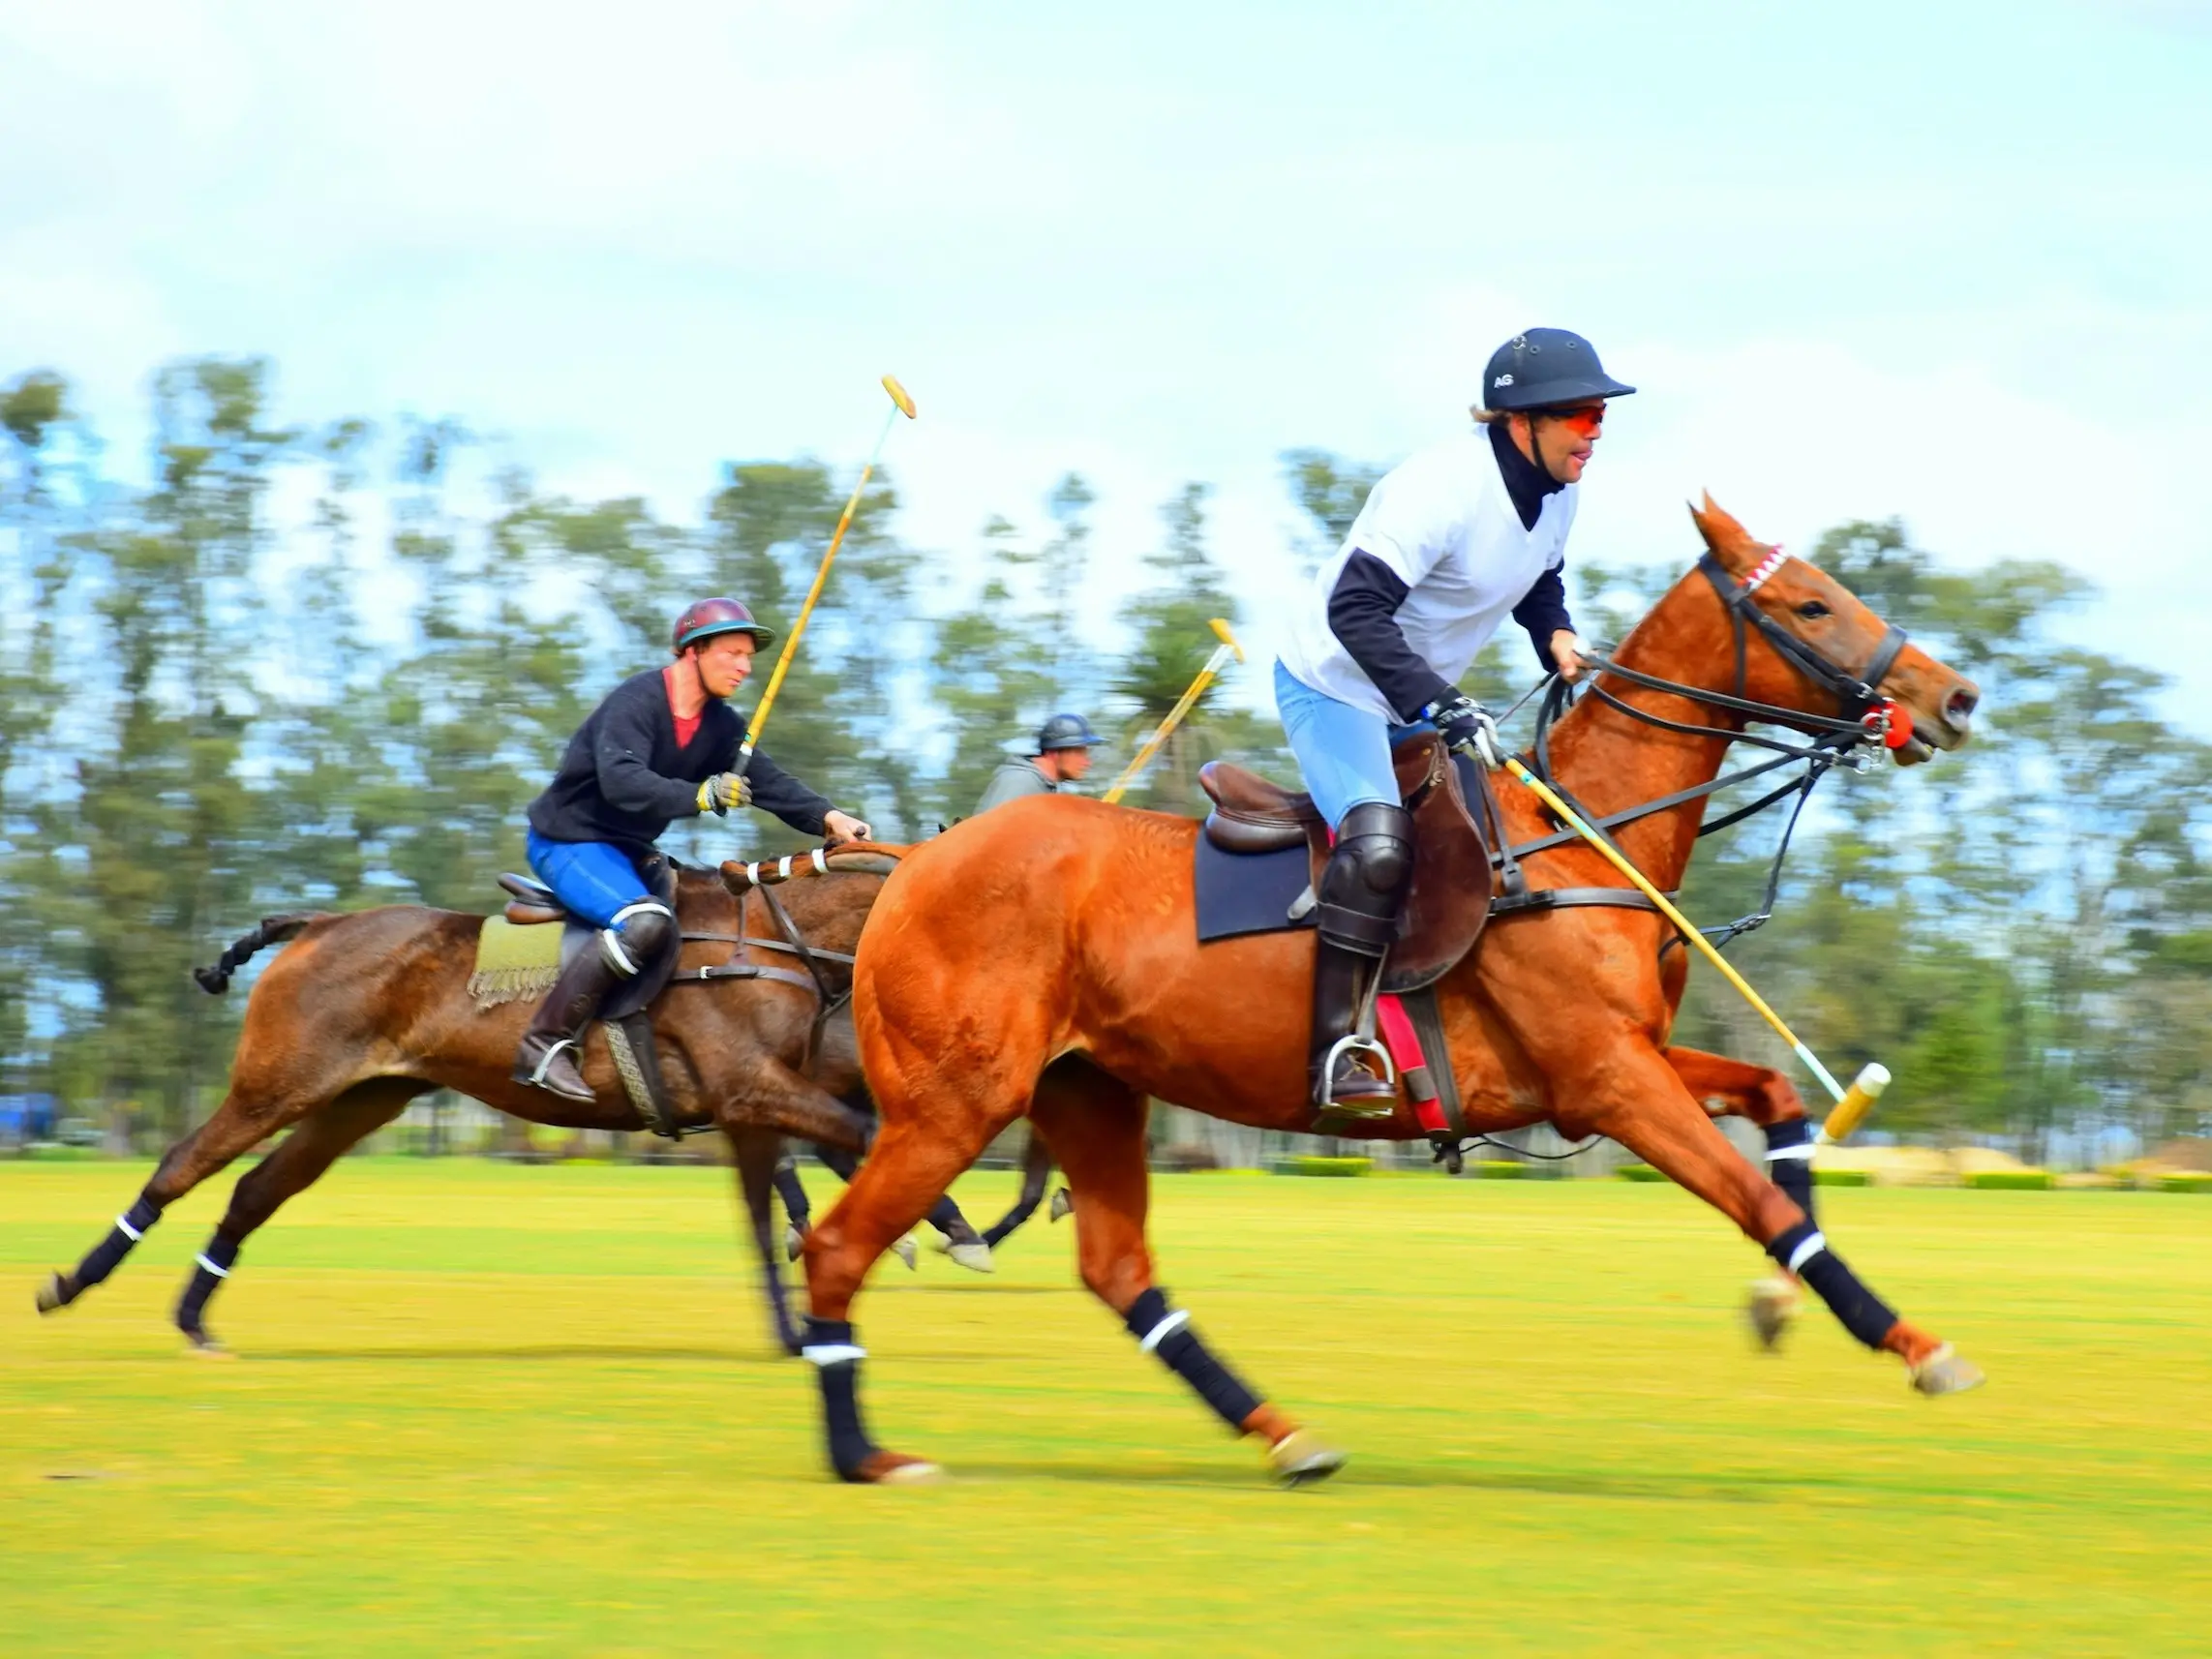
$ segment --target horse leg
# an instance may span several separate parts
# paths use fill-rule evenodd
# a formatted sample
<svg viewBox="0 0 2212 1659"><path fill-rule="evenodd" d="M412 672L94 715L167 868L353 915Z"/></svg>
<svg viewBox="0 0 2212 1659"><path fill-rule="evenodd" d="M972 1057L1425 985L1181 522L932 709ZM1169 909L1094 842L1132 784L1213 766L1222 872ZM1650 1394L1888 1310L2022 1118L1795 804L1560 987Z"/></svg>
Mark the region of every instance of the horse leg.
<svg viewBox="0 0 2212 1659"><path fill-rule="evenodd" d="M337 1092L317 1090L274 1091L256 1086L237 1076L221 1105L208 1119L170 1147L134 1204L118 1218L109 1231L71 1272L53 1272L36 1294L39 1312L49 1313L69 1305L112 1274L167 1207L228 1165L239 1155L312 1112Z"/></svg>
<svg viewBox="0 0 2212 1659"><path fill-rule="evenodd" d="M797 1355L803 1344L790 1311L774 1247L772 1199L779 1169L784 1161L781 1136L772 1130L727 1128L725 1131L733 1150L741 1196L746 1211L763 1273L765 1289L775 1336L787 1352Z"/></svg>
<svg viewBox="0 0 2212 1659"><path fill-rule="evenodd" d="M1802 1207L1738 1155L1656 1049L1622 1057L1594 1076L1559 1080L1564 1093L1591 1105L1591 1123L1733 1220L1781 1266L1812 1287L1850 1333L1870 1349L1894 1353L1908 1366L1915 1388L1927 1395L1957 1392L1983 1381L1981 1371L1956 1356L1949 1344L1904 1320L1868 1289L1833 1252Z"/></svg>
<svg viewBox="0 0 2212 1659"><path fill-rule="evenodd" d="M773 1186L783 1203L786 1217L785 1251L787 1259L796 1260L800 1254L804 1234L810 1224L811 1207L793 1156L780 1143L773 1170Z"/></svg>
<svg viewBox="0 0 2212 1659"><path fill-rule="evenodd" d="M947 1254L954 1263L975 1272L987 1274L994 1270L988 1247L977 1233L948 1192L941 1194L924 1219L940 1235L939 1252ZM850 1186L861 1161L858 1155L836 1148L825 1146L816 1148L820 1161ZM917 1254L912 1239L902 1238L893 1244L892 1251L911 1272L917 1265Z"/></svg>
<svg viewBox="0 0 2212 1659"><path fill-rule="evenodd" d="M179 1330L197 1351L218 1354L224 1350L205 1326L205 1309L213 1294L231 1274L244 1240L266 1222L280 1206L321 1177L335 1160L369 1134L396 1119L427 1085L405 1079L381 1079L357 1085L299 1123L273 1151L239 1179L224 1218L198 1257L172 1317Z"/></svg>
<svg viewBox="0 0 2212 1659"><path fill-rule="evenodd" d="M1669 1047L1664 1058L1711 1117L1739 1115L1760 1126L1765 1134L1768 1177L1817 1225L1811 1163L1816 1139L1801 1095L1791 1079L1777 1071L1692 1049ZM1784 1267L1752 1282L1744 1314L1762 1347L1775 1348L1802 1306L1801 1281Z"/></svg>
<svg viewBox="0 0 2212 1659"><path fill-rule="evenodd" d="M1165 1290L1154 1282L1145 1234L1150 1181L1145 1160L1146 1097L1080 1060L1064 1060L1047 1071L1038 1089L1031 1116L1070 1181L1078 1240L1079 1270L1086 1286L1121 1318L1142 1352L1154 1354L1188 1384L1235 1434L1261 1436L1276 1475L1290 1486L1326 1477L1342 1466L1345 1457L1265 1403L1207 1347L1191 1325L1188 1312L1170 1307Z"/></svg>
<svg viewBox="0 0 2212 1659"><path fill-rule="evenodd" d="M931 1480L941 1471L926 1461L879 1448L866 1435L858 1402L859 1372L866 1351L858 1344L849 1315L852 1301L873 1262L927 1214L946 1189L1020 1111L1024 1096L1012 1095L996 1108L937 1114L936 1120L888 1122L843 1194L806 1238L804 1248L810 1313L803 1356L817 1367L831 1464L841 1480L858 1483L901 1483ZM973 1095L977 1081L955 1095Z"/></svg>
<svg viewBox="0 0 2212 1659"><path fill-rule="evenodd" d="M1042 1135L1033 1131L1024 1150L1020 1194L1015 1205L994 1224L981 1235L985 1244L993 1250L1032 1217L1044 1197L1053 1166L1051 1150ZM1056 1204L1054 1219L1061 1213Z"/></svg>

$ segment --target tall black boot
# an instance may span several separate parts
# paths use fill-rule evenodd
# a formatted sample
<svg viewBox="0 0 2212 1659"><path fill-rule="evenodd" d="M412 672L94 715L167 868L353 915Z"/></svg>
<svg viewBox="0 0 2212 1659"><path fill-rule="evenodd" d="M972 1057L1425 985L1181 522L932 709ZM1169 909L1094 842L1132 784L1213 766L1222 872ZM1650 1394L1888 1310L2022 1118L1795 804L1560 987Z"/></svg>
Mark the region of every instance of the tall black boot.
<svg viewBox="0 0 2212 1659"><path fill-rule="evenodd" d="M520 1046L512 1075L514 1081L539 1087L569 1101L590 1103L596 1098L580 1071L581 1039L619 976L596 938L565 966L536 1011Z"/></svg>
<svg viewBox="0 0 2212 1659"><path fill-rule="evenodd" d="M1396 936L1399 915L1411 883L1414 841L1411 816L1401 806L1363 802L1345 814L1317 893L1318 939L1309 1062L1314 1103L1345 1117L1386 1118L1394 1109L1397 1090L1371 1062L1372 1048L1342 1043L1353 1033L1361 1006Z"/></svg>

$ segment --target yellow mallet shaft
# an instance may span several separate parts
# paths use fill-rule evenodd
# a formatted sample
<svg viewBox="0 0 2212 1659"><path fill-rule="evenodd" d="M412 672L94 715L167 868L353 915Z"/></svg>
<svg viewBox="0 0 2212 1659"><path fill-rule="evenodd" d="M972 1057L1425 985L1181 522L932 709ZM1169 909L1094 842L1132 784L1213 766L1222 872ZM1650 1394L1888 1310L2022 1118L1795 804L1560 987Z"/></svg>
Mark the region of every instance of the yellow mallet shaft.
<svg viewBox="0 0 2212 1659"><path fill-rule="evenodd" d="M739 775L745 772L783 681L796 655L810 615L823 591L830 570L897 416L913 419L918 415L915 402L894 376L885 375L881 382L894 406L886 415L883 427L846 504L784 648L753 715L734 767Z"/></svg>
<svg viewBox="0 0 2212 1659"><path fill-rule="evenodd" d="M1829 1122L1832 1129L1840 1123L1840 1132L1822 1131L1827 1139L1839 1140L1852 1131L1890 1079L1887 1071L1877 1066L1867 1067L1848 1093L1818 1059L1718 950L1648 878L1576 813L1554 790L1533 775L1513 756L1505 756L1502 764L1569 829L1588 842L1648 897L1689 944L1698 950L1782 1039L1838 1104Z"/></svg>
<svg viewBox="0 0 2212 1659"><path fill-rule="evenodd" d="M1204 691L1230 660L1245 661L1245 654L1225 618L1210 618L1209 625L1222 642L1187 689L1102 799L1108 804L1117 803L1136 777L1190 711Z"/></svg>

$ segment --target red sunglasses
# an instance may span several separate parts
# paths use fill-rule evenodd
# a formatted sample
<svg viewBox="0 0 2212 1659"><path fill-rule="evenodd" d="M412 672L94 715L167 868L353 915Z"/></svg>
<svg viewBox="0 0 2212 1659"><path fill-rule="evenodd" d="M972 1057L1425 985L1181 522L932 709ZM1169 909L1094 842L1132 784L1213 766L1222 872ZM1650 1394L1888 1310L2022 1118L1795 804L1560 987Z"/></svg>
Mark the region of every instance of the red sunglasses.
<svg viewBox="0 0 2212 1659"><path fill-rule="evenodd" d="M1605 406L1601 403L1537 411L1559 421L1570 430L1583 437L1594 437L1599 433L1605 416Z"/></svg>

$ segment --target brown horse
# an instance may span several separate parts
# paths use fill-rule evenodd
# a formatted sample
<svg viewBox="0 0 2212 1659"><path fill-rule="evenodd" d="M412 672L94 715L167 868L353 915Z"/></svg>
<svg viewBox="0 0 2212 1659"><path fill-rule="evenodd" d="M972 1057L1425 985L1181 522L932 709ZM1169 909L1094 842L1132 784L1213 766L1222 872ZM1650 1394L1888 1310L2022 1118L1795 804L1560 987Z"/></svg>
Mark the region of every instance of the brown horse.
<svg viewBox="0 0 2212 1659"><path fill-rule="evenodd" d="M1261 1436L1278 1475L1292 1481L1330 1473L1343 1460L1249 1389L1206 1348L1156 1286L1146 1244L1148 1095L1266 1130L1313 1130L1305 1067L1311 937L1287 931L1197 945L1194 923L1194 822L1068 799L1038 799L972 819L906 856L868 920L858 953L854 1004L863 1060L882 1124L869 1161L805 1247L811 1314L806 1352L820 1372L832 1465L848 1481L926 1479L931 1465L874 1446L862 1426L850 1306L868 1267L1003 1128L1027 1112L1073 1189L1082 1281L1239 1433ZM1972 1386L1980 1373L1867 1292L1812 1227L1807 1166L1786 1161L1802 1204L1732 1150L1712 1116L1738 1112L1769 1128L1771 1157L1810 1149L1799 1092L1775 1071L1667 1045L1687 968L1654 913L1622 908L1559 908L1500 917L1439 985L1444 1030L1470 1131L1492 1133L1549 1120L1567 1135L1607 1134L1718 1209L1816 1290L1864 1343L1898 1355L1925 1394ZM1914 723L1900 763L1964 742L1977 694L1970 683L1895 634L1831 578L1751 539L1710 502L1692 513L1717 565L1685 575L1624 642L1597 688L1676 727L1657 727L1588 696L1552 731L1552 772L1593 814L1611 813L1712 780L1744 712L1726 708L1731 694L1809 725L1837 721L1835 685L1864 671ZM1662 890L1680 885L1705 806L1700 798L1621 828L1617 839ZM1620 887L1620 877L1591 849L1571 842L1527 859L1532 888ZM1555 829L1527 792L1500 774L1498 791L1512 843L1533 841ZM1403 1097L1392 1119L1364 1129L1385 1139L1423 1133ZM1625 678L1633 671L1687 688L1662 692Z"/></svg>
<svg viewBox="0 0 2212 1659"><path fill-rule="evenodd" d="M243 1177L176 1310L176 1324L197 1347L212 1349L204 1305L230 1269L245 1239L362 1138L396 1119L413 1098L442 1085L530 1122L579 1129L642 1131L647 1126L620 1082L606 1036L595 1027L583 1065L597 1101L586 1106L511 1080L512 1058L530 1011L526 1003L479 1010L468 989L482 917L398 905L356 914L274 917L234 945L200 982L220 992L238 964L268 944L289 941L253 988L227 1098L211 1117L168 1150L137 1201L73 1272L53 1274L37 1297L42 1313L61 1309L106 1277L164 1210L253 1147L289 1127L291 1132ZM849 1014L820 1022L822 993L796 962L743 866L682 871L677 909L685 936L678 975L748 962L781 977L671 983L651 1010L662 1077L677 1125L717 1128L729 1140L765 1274L772 1317L786 1347L799 1348L771 1240L770 1184L784 1134L858 1151L869 1131ZM791 889L785 914L811 950L849 955L898 849L849 844L828 851L825 876ZM838 1002L850 969L829 956L818 958Z"/></svg>

